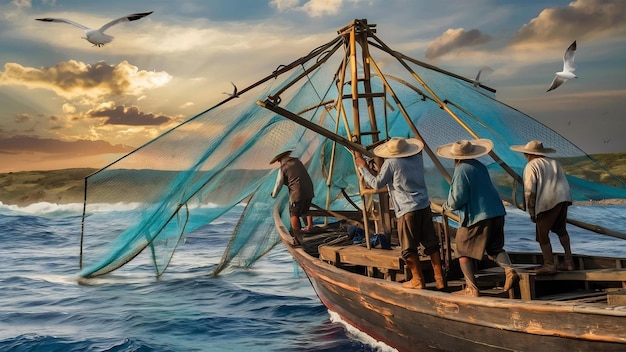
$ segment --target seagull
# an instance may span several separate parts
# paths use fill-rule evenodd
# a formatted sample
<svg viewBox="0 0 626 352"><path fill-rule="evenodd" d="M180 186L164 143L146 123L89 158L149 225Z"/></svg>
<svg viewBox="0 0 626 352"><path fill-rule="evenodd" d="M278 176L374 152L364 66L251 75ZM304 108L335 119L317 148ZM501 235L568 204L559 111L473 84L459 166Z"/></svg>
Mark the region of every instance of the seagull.
<svg viewBox="0 0 626 352"><path fill-rule="evenodd" d="M480 84L480 79L481 73L485 73L483 74L486 75L494 71L493 69L488 66L483 66L478 72L475 79L474 78L473 85L475 87L479 87L481 83Z"/></svg>
<svg viewBox="0 0 626 352"><path fill-rule="evenodd" d="M234 88L232 93L224 92L222 93L228 95L231 97L239 98L238 90L236 86L232 81L231 83Z"/></svg>
<svg viewBox="0 0 626 352"><path fill-rule="evenodd" d="M563 71L556 73L551 85L547 91L550 91L555 89L564 83L569 79L578 77L573 73L575 70L574 58L576 49L576 40L567 48L563 57Z"/></svg>
<svg viewBox="0 0 626 352"><path fill-rule="evenodd" d="M130 14L111 21L107 23L98 29L92 29L73 21L63 18L37 18L38 21L51 22L60 22L72 25L82 29L85 31L85 36L81 39L85 39L96 46L100 47L112 41L113 37L104 33L109 28L114 25L124 22L135 21L151 14L152 12Z"/></svg>

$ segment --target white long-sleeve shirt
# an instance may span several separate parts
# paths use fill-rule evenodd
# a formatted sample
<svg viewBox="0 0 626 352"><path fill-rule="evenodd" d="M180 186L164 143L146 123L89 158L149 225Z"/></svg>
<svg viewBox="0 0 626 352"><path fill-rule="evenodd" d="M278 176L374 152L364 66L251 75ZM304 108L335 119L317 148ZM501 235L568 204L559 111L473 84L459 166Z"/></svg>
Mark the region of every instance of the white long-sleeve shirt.
<svg viewBox="0 0 626 352"><path fill-rule="evenodd" d="M523 175L524 183L524 192L527 210L531 217L536 217L537 214L551 209L561 202L572 202L572 198L568 181L562 168L556 160L548 157L539 157L529 161L525 167Z"/></svg>

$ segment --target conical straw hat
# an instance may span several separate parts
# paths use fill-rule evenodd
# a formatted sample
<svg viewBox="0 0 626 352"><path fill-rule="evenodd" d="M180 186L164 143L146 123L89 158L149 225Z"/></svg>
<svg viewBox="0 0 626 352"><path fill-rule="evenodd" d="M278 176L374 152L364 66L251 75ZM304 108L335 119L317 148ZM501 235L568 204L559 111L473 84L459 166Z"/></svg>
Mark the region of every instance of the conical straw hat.
<svg viewBox="0 0 626 352"><path fill-rule="evenodd" d="M483 156L489 153L493 147L493 142L488 139L476 139L474 140L461 140L440 146L436 150L436 154L442 157L452 159L471 159Z"/></svg>

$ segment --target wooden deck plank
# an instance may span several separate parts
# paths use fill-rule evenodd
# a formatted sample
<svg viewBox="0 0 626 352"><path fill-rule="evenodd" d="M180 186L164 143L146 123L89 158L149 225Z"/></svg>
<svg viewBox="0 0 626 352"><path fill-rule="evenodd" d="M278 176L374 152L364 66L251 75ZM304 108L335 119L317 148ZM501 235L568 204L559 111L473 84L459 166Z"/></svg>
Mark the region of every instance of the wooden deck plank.
<svg viewBox="0 0 626 352"><path fill-rule="evenodd" d="M526 300L532 300L536 298L535 293L537 282L546 281L603 281L626 282L626 271L619 268L612 268L608 269L581 270L567 271L560 271L554 274L538 275L532 272L524 272L518 271L520 278L519 284L521 299Z"/></svg>
<svg viewBox="0 0 626 352"><path fill-rule="evenodd" d="M366 247L355 245L347 246L320 246L319 251L320 259L334 263L336 265L344 264L359 265L367 267L373 267L389 269L401 271L404 267L404 263L401 259L401 252L400 248L396 248L389 250L372 248L368 250Z"/></svg>
<svg viewBox="0 0 626 352"><path fill-rule="evenodd" d="M616 268L614 269L606 269L584 270L564 271L560 271L554 274L544 275L537 275L533 273L527 273L535 276L535 280L540 281L544 280L547 281L561 280L584 281L626 281L626 270Z"/></svg>
<svg viewBox="0 0 626 352"><path fill-rule="evenodd" d="M581 303L586 302L590 303L600 301L606 302L607 294L608 293L600 291L582 290L578 290L574 291L570 291L562 293L544 296L540 297L539 300L558 301L567 301L573 303Z"/></svg>

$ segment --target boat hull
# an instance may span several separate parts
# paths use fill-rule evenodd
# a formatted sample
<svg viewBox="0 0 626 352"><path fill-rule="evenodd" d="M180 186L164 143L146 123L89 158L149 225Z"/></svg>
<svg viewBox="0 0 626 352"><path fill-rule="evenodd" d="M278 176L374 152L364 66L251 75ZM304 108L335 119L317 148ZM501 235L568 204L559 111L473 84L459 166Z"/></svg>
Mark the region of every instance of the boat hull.
<svg viewBox="0 0 626 352"><path fill-rule="evenodd" d="M526 301L487 297L476 298L457 296L438 291L404 289L400 283L373 278L349 272L336 267L308 254L302 248L290 246L291 237L276 211L275 216L278 231L286 247L308 276L319 298L328 309L337 313L345 321L374 338L402 351L428 350L457 351L534 351L539 350L562 351L626 351L626 335L622 326L626 321L626 307L606 309L547 301Z"/></svg>

